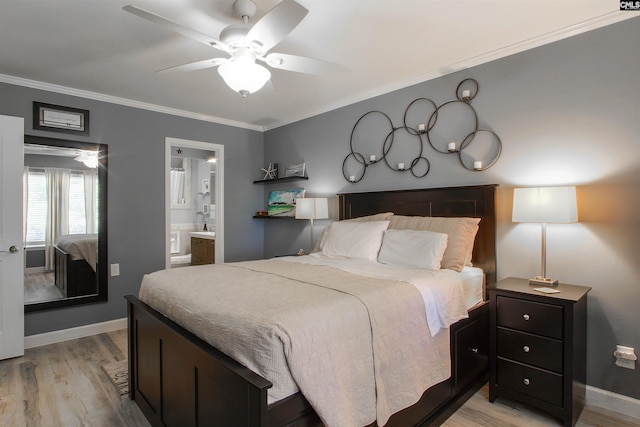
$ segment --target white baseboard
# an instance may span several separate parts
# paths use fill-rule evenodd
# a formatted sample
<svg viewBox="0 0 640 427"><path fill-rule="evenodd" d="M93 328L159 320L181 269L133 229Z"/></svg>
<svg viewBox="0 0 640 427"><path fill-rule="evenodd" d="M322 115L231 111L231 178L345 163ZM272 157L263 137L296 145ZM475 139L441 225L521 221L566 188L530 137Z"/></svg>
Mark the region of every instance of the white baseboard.
<svg viewBox="0 0 640 427"><path fill-rule="evenodd" d="M640 419L640 400L597 388L587 385L586 388L586 404L592 406L603 408L612 411L632 417Z"/></svg>
<svg viewBox="0 0 640 427"><path fill-rule="evenodd" d="M25 336L24 341L25 349L36 347L89 336L127 328L127 318L122 318L105 322L87 325L68 329L55 331L35 335Z"/></svg>

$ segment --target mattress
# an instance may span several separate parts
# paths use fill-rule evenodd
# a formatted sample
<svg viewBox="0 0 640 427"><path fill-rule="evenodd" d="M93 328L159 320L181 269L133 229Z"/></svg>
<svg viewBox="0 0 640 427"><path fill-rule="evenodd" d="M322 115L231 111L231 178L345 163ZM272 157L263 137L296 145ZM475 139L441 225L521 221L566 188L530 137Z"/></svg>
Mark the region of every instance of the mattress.
<svg viewBox="0 0 640 427"><path fill-rule="evenodd" d="M415 272L383 269L373 277L355 273L348 268L361 269L362 265L348 267L345 261L340 268L311 257L293 257L236 263L200 266L160 271L144 276L140 292L140 299L212 345L273 383L268 393L269 404L300 390L327 426L367 425L375 420L384 423L391 414L416 402L425 390L451 376L448 325L467 316L462 274L446 270L416 276ZM466 281L471 282L475 276L469 273ZM399 274L410 282L397 279Z"/></svg>
<svg viewBox="0 0 640 427"><path fill-rule="evenodd" d="M72 260L78 260L82 259L86 260L95 273L96 269L98 248L98 239L97 234L70 234L59 236L55 243L56 246L65 252L68 253Z"/></svg>

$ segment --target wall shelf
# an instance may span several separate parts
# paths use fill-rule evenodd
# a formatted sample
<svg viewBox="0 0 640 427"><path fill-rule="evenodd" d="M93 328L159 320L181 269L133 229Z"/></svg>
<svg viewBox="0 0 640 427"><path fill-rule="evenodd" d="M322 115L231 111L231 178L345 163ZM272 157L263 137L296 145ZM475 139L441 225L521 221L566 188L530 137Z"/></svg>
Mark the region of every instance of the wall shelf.
<svg viewBox="0 0 640 427"><path fill-rule="evenodd" d="M287 182L301 180L307 180L310 178L307 176L292 176L290 177L286 177L270 179L256 180L252 182L255 184L271 184L281 182Z"/></svg>
<svg viewBox="0 0 640 427"><path fill-rule="evenodd" d="M294 219L296 218L292 216L286 217L288 216L278 216L258 215L254 215L253 218L261 219L276 220L289 220Z"/></svg>

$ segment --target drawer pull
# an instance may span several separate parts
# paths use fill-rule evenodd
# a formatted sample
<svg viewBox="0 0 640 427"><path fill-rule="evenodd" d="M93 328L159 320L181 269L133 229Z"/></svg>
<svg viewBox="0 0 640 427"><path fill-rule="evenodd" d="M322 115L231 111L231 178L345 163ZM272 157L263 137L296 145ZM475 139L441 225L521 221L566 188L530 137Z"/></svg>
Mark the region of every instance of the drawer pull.
<svg viewBox="0 0 640 427"><path fill-rule="evenodd" d="M529 321L530 319L530 315L528 314L523 314L523 318L525 321Z"/></svg>
<svg viewBox="0 0 640 427"><path fill-rule="evenodd" d="M468 348L472 353L477 354L478 354L479 350L478 348L470 348L472 347Z"/></svg>
<svg viewBox="0 0 640 427"><path fill-rule="evenodd" d="M529 353L530 351L530 347L525 345L524 347L523 345L523 350L525 353Z"/></svg>
<svg viewBox="0 0 640 427"><path fill-rule="evenodd" d="M530 384L530 380L527 378L526 377L523 381L524 385L528 386Z"/></svg>

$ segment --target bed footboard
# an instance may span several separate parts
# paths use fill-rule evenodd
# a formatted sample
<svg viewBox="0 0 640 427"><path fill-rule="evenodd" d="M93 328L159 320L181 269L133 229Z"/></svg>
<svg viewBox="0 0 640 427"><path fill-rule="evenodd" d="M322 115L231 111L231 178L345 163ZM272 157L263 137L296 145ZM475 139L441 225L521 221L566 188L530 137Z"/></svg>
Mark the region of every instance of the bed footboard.
<svg viewBox="0 0 640 427"><path fill-rule="evenodd" d="M136 403L153 426L223 425L228 426L267 427L267 390L272 386L270 382L208 345L185 329L163 316L133 296L126 296L128 303L129 359L129 395Z"/></svg>
<svg viewBox="0 0 640 427"><path fill-rule="evenodd" d="M54 282L64 297L73 297L97 294L97 277L95 272L85 259L72 259L71 255L54 244L55 256L54 264L55 276Z"/></svg>
<svg viewBox="0 0 640 427"><path fill-rule="evenodd" d="M309 404L300 393L267 406L267 390L272 386L270 382L219 351L138 299L130 295L125 297L128 302L129 372L129 394L153 426L186 426L209 425L265 427L315 427L323 425ZM387 427L403 427L417 425L437 425L455 409L455 400L471 388L486 383L488 363L488 302L470 310L470 317L451 326L452 377L426 391L418 403L392 416ZM459 400L461 405L472 393Z"/></svg>

